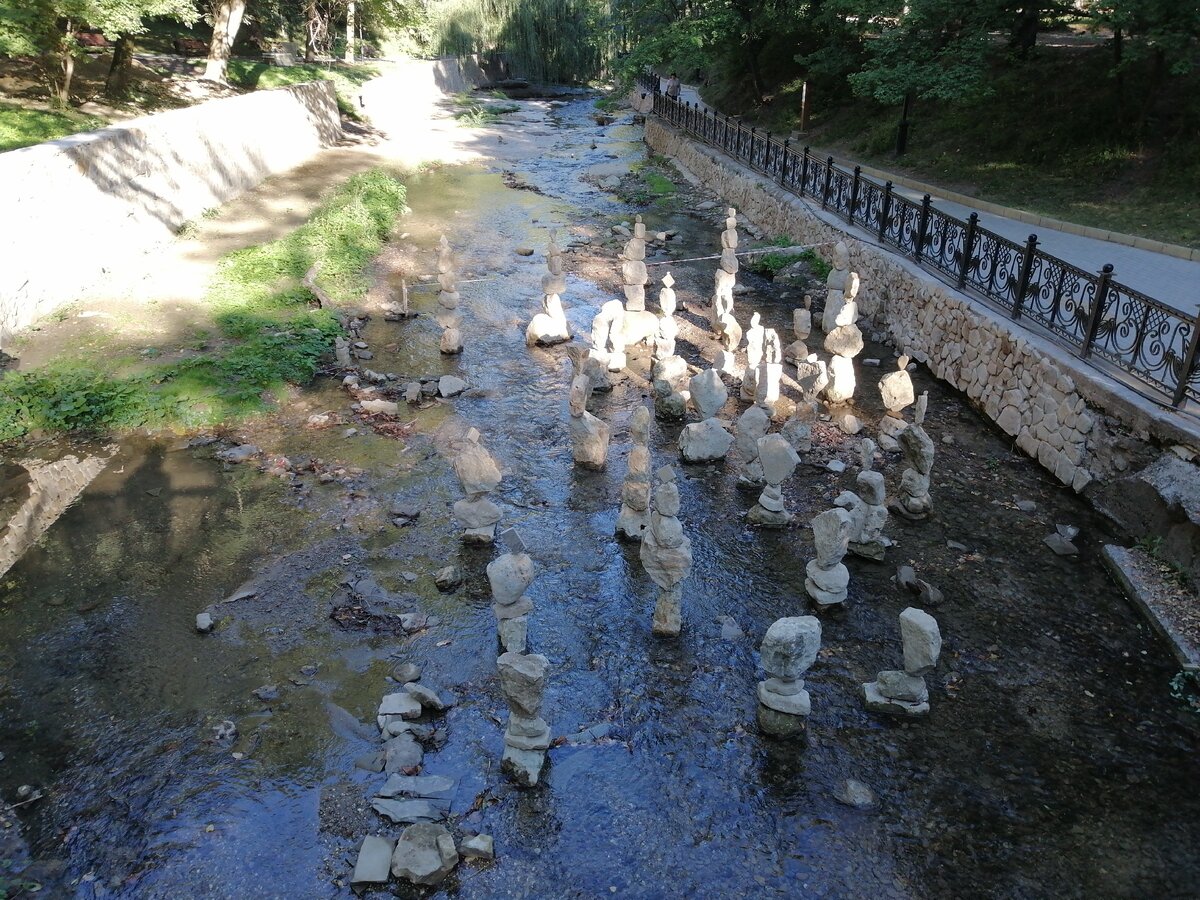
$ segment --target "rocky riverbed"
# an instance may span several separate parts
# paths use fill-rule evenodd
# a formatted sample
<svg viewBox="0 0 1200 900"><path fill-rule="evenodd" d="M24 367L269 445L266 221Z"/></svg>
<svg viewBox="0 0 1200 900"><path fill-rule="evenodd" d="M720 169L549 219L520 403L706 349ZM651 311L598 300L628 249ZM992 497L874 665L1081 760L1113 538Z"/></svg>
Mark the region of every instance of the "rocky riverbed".
<svg viewBox="0 0 1200 900"><path fill-rule="evenodd" d="M21 877L58 897L351 897L350 876L364 836L400 832L370 807L385 777L355 765L379 746L374 718L382 696L399 690L407 663L455 705L430 720L420 772L457 782L445 824L456 835L491 834L497 860L463 860L439 890L465 897L927 896L1189 896L1200 890L1197 724L1168 694L1175 663L1105 573L1098 551L1121 536L923 368L912 379L931 397L925 427L937 444L929 521L890 521L887 561L853 560L846 608L822 614L823 648L805 680L812 704L807 745L765 739L755 729L758 642L775 618L808 613L803 574L813 546L807 522L853 484L858 443L829 418L813 425L813 447L783 491L796 526L775 531L750 527L744 516L756 500L727 465L680 466L681 518L696 560L684 588L682 637L664 642L649 631L655 591L632 546L614 539L633 410L652 403L646 350L630 350L631 369L592 409L614 429L607 469L591 473L572 466L566 404L571 368L564 348L526 349L523 329L540 305L540 249L557 227L569 278L562 302L578 343L602 303L620 294L621 227L640 211L653 235L647 264L715 254L725 204L678 181L674 192L641 197L645 151L630 115L600 125L588 100L526 103L511 126L543 150L474 167L429 169L409 179L409 214L377 269L381 286L407 280L417 318L388 322L379 289L363 301L358 334L397 414L364 412L334 362L312 386L281 399L278 415L225 432L166 440L129 438L77 501L5 577L0 600L0 790L10 803L27 784L45 796L19 809ZM484 568L496 551L462 544L449 507L461 495L446 452L471 427L478 428L505 476L493 496L537 563L529 648L551 660L544 710L555 737L541 785L522 791L499 773L506 708L496 673L495 625ZM930 718L903 724L864 711L859 686L898 661L897 613L916 599L894 576L905 563L938 589L942 661L929 676ZM671 265L681 303L679 353L697 366L716 355L705 317L714 260ZM464 353L440 355L433 268L443 232L458 255ZM805 285L784 286L742 272L736 310L786 334ZM894 367L892 347L867 341L853 413L871 428L884 413L875 383ZM652 423L649 447L654 466L678 462L678 425ZM404 400L405 383L460 376L464 393ZM1077 528L1076 555L1058 556L1042 541L1061 524ZM893 451L877 466L894 486L903 465ZM216 629L198 635L194 618L207 610ZM449 565L461 570L461 585L435 577ZM613 190L650 203L630 207Z"/></svg>

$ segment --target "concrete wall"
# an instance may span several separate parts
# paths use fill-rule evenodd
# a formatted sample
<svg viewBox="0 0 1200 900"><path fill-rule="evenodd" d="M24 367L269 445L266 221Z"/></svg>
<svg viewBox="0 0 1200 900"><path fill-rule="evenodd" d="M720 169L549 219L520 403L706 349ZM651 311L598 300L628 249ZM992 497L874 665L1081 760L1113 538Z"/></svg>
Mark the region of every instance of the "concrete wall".
<svg viewBox="0 0 1200 900"><path fill-rule="evenodd" d="M666 155L766 231L807 244L828 243L816 251L831 262L833 242L844 241L850 249L851 268L860 274L859 312L900 350L925 364L943 381L962 391L1024 451L1065 484L1080 492L1096 478L1109 478L1141 467L1156 457L1164 444L1200 448L1200 427L1189 417L1158 407L1039 336L933 278L910 261L874 245L865 235L710 148L691 140L657 119L647 118L646 141L652 149Z"/></svg>
<svg viewBox="0 0 1200 900"><path fill-rule="evenodd" d="M172 237L185 222L259 184L266 176L290 169L341 138L342 132L331 82L316 82L220 100L132 120L117 126L0 154L0 338L67 302L100 294L106 272L130 264Z"/></svg>

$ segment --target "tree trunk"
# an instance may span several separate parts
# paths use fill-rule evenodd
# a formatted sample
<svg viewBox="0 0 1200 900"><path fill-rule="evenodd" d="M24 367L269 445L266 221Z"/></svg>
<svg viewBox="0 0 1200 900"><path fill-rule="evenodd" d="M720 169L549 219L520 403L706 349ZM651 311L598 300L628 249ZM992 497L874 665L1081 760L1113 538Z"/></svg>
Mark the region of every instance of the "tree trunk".
<svg viewBox="0 0 1200 900"><path fill-rule="evenodd" d="M108 75L106 80L105 95L111 98L118 98L124 95L127 90L132 77L132 65L135 48L133 41L128 35L120 35L114 47L113 57Z"/></svg>
<svg viewBox="0 0 1200 900"><path fill-rule="evenodd" d="M315 62L317 49L316 42L320 27L317 0L307 0L305 29L306 33L305 54L305 63Z"/></svg>
<svg viewBox="0 0 1200 900"><path fill-rule="evenodd" d="M349 0L347 7L346 42L344 61L350 63L355 62L355 49L356 5L355 0Z"/></svg>
<svg viewBox="0 0 1200 900"><path fill-rule="evenodd" d="M214 17L213 33L203 79L226 83L229 58L245 11L246 0L217 0Z"/></svg>
<svg viewBox="0 0 1200 900"><path fill-rule="evenodd" d="M1010 37L1010 46L1016 53L1019 58L1026 58L1031 50L1036 46L1037 38L1040 27L1040 8L1038 4L1031 2L1017 11L1017 19Z"/></svg>

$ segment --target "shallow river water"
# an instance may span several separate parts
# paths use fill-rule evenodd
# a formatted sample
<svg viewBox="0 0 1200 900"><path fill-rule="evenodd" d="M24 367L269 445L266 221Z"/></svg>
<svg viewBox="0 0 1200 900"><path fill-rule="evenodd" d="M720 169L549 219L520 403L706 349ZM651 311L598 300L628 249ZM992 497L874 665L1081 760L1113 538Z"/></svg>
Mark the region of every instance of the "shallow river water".
<svg viewBox="0 0 1200 900"><path fill-rule="evenodd" d="M0 793L35 784L46 796L22 808L20 862L48 897L345 898L357 846L366 833L398 834L368 808L381 776L354 769L353 760L373 746L373 715L395 663L413 661L459 701L443 718L422 772L460 778L450 827L495 836L497 862L464 864L436 892L463 897L1062 897L1185 897L1200 894L1200 778L1196 726L1168 696L1174 662L1103 571L1098 548L1121 537L922 368L913 378L930 396L935 515L925 523L889 522L895 546L885 565L847 558L852 577L846 608L822 614L823 649L807 680L814 708L805 745L764 739L755 728L757 646L772 620L810 612L802 581L812 545L806 522L853 482L856 440L818 423L813 449L784 490L798 525L774 532L748 528L744 515L754 501L726 465L682 468L682 514L697 563L684 589L684 634L671 642L649 632L655 590L632 547L613 538L633 409L650 402L644 350L593 410L614 427L608 468L596 474L572 467L565 405L570 369L564 349L526 349L523 327L538 306L542 256L516 257L515 246L543 247L548 224L592 240L568 255L567 311L577 335L618 288L608 226L634 212L579 178L614 173L645 156L635 125L596 126L582 100L530 121L551 133L542 157L491 169L438 169L412 177L399 252L409 278L432 272L435 239L444 231L459 252L467 349L459 359L439 356L434 318L367 325L373 368L407 377L454 371L472 385L465 396L411 413L414 433L402 439L302 427L311 412L350 411L336 379L324 379L292 399L277 419L240 432L290 460L355 468L329 485L215 462L212 447L130 441L0 585ZM495 673L495 631L484 568L495 552L461 546L449 510L460 491L440 448L473 424L505 472L495 497L537 561L530 646L553 663L543 713L558 736L606 723L607 735L552 748L541 787L520 791L499 775L505 707ZM927 719L904 724L864 711L858 686L901 660L897 614L915 599L890 579L907 562L946 594L935 610L945 641ZM675 258L715 252L719 225L684 208L698 196L688 189L643 211L650 229L680 228ZM682 354L695 364L715 350L698 325L714 263L678 265ZM754 306L782 333L796 299L747 274L738 318ZM860 368L859 416L874 423L881 413L875 381L891 364L891 348L868 345L884 369ZM1059 522L1080 526L1078 558L1057 558L1041 541ZM385 625L388 611L434 614L440 623L411 637ZM677 427L653 424L653 466L677 461ZM862 810L835 798L846 778L869 784L878 801ZM416 525L395 529L386 510L396 498L422 506ZM457 593L438 593L431 575L454 562L467 574ZM339 625L330 610L361 602L376 616ZM222 620L216 634L197 636L192 621L206 607ZM733 617L745 636L722 640L723 615ZM505 187L503 167L542 192ZM882 467L893 487L903 466L889 453ZM347 594L346 581L372 585L365 601ZM251 691L277 684L280 699L263 703ZM413 305L429 314L434 295L416 289ZM236 723L236 739L214 737L223 720ZM833 457L852 465L840 476L823 467ZM255 595L221 603L247 581ZM394 883L378 894L419 895Z"/></svg>

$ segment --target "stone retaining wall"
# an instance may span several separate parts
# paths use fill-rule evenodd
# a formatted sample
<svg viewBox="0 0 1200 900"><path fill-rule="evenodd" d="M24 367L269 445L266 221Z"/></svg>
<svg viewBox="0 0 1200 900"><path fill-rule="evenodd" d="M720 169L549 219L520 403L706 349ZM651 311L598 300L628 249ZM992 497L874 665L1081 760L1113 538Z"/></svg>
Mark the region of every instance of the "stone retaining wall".
<svg viewBox="0 0 1200 900"><path fill-rule="evenodd" d="M844 241L850 249L851 269L860 273L859 312L902 352L927 365L941 379L963 392L1023 450L1063 483L1080 492L1095 480L1144 466L1162 451L1154 444L1200 446L1200 428L1180 414L1157 407L1047 341L940 282L908 260L870 243L864 232L851 231L832 216L714 150L691 139L657 119L647 117L646 140L651 149L673 158L681 167L771 235L786 235L798 243L826 245L816 251L830 261L834 242Z"/></svg>
<svg viewBox="0 0 1200 900"><path fill-rule="evenodd" d="M106 273L131 264L163 242L171 239L183 223L259 184L266 176L290 169L342 137L333 84L322 81L254 93L136 119L112 127L0 154L0 242L4 259L0 271L0 338L68 302L102 295Z"/></svg>

